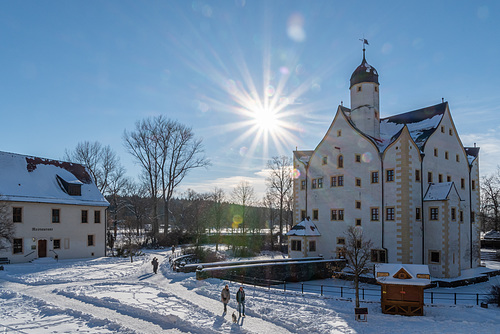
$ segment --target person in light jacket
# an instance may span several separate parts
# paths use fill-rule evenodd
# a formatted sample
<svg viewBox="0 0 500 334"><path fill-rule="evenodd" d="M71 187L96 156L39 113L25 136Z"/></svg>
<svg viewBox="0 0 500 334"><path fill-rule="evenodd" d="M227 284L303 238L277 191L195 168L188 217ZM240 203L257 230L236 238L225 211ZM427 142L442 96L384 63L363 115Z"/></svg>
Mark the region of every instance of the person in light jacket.
<svg viewBox="0 0 500 334"><path fill-rule="evenodd" d="M238 308L239 316L241 316L245 317L245 293L242 286L241 285L239 289L237 292L236 296L236 300L238 304Z"/></svg>
<svg viewBox="0 0 500 334"><path fill-rule="evenodd" d="M227 311L227 305L230 299L230 293L228 285L224 285L226 286L222 289L221 296L221 301L223 302L224 308L224 313L228 312Z"/></svg>

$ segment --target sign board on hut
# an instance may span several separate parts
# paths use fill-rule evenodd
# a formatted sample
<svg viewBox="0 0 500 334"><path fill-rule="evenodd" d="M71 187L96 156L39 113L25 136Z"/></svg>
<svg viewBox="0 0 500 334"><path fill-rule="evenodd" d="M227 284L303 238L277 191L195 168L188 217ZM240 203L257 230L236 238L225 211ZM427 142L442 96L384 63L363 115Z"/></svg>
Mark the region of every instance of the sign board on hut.
<svg viewBox="0 0 500 334"><path fill-rule="evenodd" d="M404 264L378 264L375 269L377 283L381 285L381 300L382 312L388 314L395 314L412 316L419 315L423 315L424 297L424 289L430 286L431 283L429 269L427 265Z"/></svg>

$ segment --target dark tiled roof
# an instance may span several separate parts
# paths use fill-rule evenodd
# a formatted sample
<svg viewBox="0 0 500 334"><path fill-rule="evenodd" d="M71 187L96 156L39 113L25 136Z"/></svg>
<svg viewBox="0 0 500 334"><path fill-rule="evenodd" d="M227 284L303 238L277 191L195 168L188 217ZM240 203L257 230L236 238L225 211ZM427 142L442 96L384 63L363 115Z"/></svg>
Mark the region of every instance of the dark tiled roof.
<svg viewBox="0 0 500 334"><path fill-rule="evenodd" d="M400 124L404 124L420 122L426 119L429 119L437 115L443 115L446 109L447 101L442 103L428 107L412 111L385 118L380 121L385 120L389 122Z"/></svg>
<svg viewBox="0 0 500 334"><path fill-rule="evenodd" d="M480 148L478 147L464 147L465 151L466 151L467 155L472 156L476 158L478 156Z"/></svg>

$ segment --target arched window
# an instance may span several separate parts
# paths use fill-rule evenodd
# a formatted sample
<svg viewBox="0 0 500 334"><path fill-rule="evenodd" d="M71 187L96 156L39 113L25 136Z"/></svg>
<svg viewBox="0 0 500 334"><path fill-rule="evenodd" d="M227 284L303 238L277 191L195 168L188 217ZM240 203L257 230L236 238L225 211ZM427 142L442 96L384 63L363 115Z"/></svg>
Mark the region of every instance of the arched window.
<svg viewBox="0 0 500 334"><path fill-rule="evenodd" d="M337 166L338 168L342 168L344 167L343 164L344 166L343 161L343 155L339 155L338 158L338 162Z"/></svg>

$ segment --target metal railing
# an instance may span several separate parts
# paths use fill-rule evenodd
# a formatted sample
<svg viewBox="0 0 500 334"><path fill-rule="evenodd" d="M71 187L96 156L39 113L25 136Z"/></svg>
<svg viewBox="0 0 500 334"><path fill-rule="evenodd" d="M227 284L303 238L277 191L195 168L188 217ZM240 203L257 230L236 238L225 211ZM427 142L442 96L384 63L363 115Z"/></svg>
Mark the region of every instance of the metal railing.
<svg viewBox="0 0 500 334"><path fill-rule="evenodd" d="M270 290L279 290L285 293L299 293L303 295L312 294L323 296L346 298L350 299L355 297L355 288L351 287L322 284L314 284L302 282L298 283L274 280L270 280L254 277L250 277L235 275L231 275L228 280L254 286L266 287ZM450 292L424 291L424 303L431 304L452 304L456 305L461 304L473 304L478 305L486 300L491 295L484 293L468 293ZM373 288L359 287L359 298L363 301L380 302L381 291L380 288Z"/></svg>

